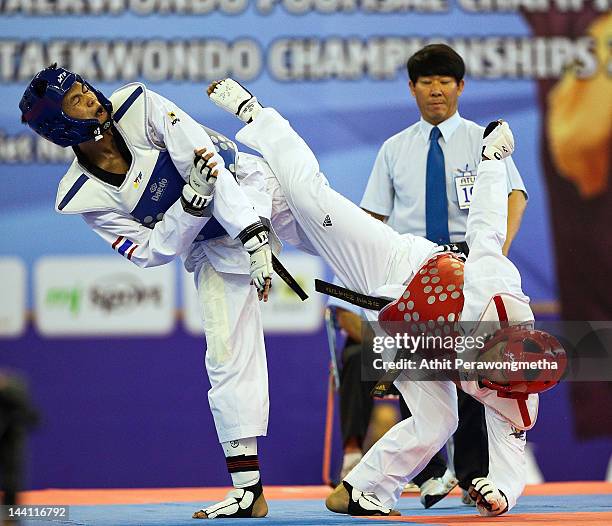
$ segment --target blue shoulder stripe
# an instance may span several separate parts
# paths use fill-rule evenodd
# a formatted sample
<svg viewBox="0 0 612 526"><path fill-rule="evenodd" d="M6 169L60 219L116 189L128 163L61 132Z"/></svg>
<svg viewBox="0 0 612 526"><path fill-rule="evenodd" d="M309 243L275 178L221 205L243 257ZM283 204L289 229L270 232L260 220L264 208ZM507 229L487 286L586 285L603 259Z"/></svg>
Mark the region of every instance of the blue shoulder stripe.
<svg viewBox="0 0 612 526"><path fill-rule="evenodd" d="M61 201L58 206L58 210L63 210L89 178L86 174L81 174L77 180L70 189Z"/></svg>
<svg viewBox="0 0 612 526"><path fill-rule="evenodd" d="M143 92L142 86L139 86L113 114L113 121L118 122L123 116L135 101Z"/></svg>

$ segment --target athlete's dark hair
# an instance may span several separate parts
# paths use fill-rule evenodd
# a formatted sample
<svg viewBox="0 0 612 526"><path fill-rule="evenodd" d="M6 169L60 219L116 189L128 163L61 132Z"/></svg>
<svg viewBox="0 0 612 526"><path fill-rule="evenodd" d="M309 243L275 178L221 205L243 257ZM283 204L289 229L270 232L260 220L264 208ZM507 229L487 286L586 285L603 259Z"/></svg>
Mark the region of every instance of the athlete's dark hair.
<svg viewBox="0 0 612 526"><path fill-rule="evenodd" d="M458 84L463 79L465 72L465 65L463 60L459 54L446 44L432 44L424 47L411 56L407 63L407 68L409 77L413 84L417 82L418 78L422 76L450 76L455 78Z"/></svg>

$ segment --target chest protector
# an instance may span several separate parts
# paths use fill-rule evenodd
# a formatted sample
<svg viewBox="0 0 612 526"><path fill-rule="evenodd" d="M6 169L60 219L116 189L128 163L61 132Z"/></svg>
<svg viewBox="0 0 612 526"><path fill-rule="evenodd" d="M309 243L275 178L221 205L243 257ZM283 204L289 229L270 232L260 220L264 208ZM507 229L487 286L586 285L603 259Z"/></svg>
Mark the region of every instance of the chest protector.
<svg viewBox="0 0 612 526"><path fill-rule="evenodd" d="M153 228L157 222L162 220L165 212L179 199L188 174L183 175L178 172L168 152L154 144L148 136L146 119L147 111L146 88L142 84L134 83L122 87L111 95L110 99L115 110L112 118L115 129L120 133L132 155L132 162L121 186L116 187L98 179L81 166L76 159L60 182L56 202L56 210L66 214L111 211L130 216L145 227ZM235 144L224 136L203 126L234 178L237 150ZM213 216L195 239L200 241L226 235L225 230Z"/></svg>
<svg viewBox="0 0 612 526"><path fill-rule="evenodd" d="M450 253L436 254L426 262L411 280L401 297L383 308L379 313L378 320L384 330L389 334L404 333L414 334L418 333L428 336L442 336L458 334L458 323L464 302L463 290L464 270L464 261L457 255Z"/></svg>
<svg viewBox="0 0 612 526"><path fill-rule="evenodd" d="M459 336L463 334L459 322L464 303L463 289L464 283L464 260L452 253L436 254L427 261L415 275L407 286L402 296L382 309L379 313L378 321L385 332L391 335L407 333L428 336ZM520 430L530 429L535 424L538 410L538 394L531 394L517 398L500 395L499 391L484 387L477 381L464 379L454 371L449 371L449 379L456 383L458 387L495 411ZM492 299L483 312L481 319L476 325L471 335L476 337L485 327L489 332L492 327L501 328L504 324L515 325L533 321L533 315L527 302L508 294L499 294ZM441 350L428 354L428 358L455 358L455 351Z"/></svg>

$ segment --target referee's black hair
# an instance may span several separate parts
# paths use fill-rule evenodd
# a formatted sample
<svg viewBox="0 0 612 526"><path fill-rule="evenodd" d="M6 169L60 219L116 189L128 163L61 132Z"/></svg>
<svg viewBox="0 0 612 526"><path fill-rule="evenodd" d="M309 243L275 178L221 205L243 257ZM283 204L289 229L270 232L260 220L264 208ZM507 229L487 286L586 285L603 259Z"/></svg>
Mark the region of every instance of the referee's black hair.
<svg viewBox="0 0 612 526"><path fill-rule="evenodd" d="M414 85L420 76L450 76L455 78L458 84L463 79L465 72L465 64L461 56L454 50L446 44L432 44L424 47L411 56L407 63L407 68L409 77Z"/></svg>

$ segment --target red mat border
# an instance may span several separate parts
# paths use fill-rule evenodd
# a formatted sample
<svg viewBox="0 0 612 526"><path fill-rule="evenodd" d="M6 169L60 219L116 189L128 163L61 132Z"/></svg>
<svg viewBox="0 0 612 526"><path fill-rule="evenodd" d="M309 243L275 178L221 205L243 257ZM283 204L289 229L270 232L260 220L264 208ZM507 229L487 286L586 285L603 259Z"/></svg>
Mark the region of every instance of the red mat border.
<svg viewBox="0 0 612 526"><path fill-rule="evenodd" d="M222 499L230 488L224 487L214 488L160 488L132 489L128 488L118 489L49 489L29 491L20 493L20 504L70 505L131 504L149 504L167 502L213 501ZM577 495L612 494L612 483L588 481L589 482L558 482L527 486L523 495ZM323 499L331 492L328 486L265 486L266 500L304 500ZM477 521L484 526L486 522ZM460 494L456 489L454 494ZM428 518L430 524L433 518Z"/></svg>

